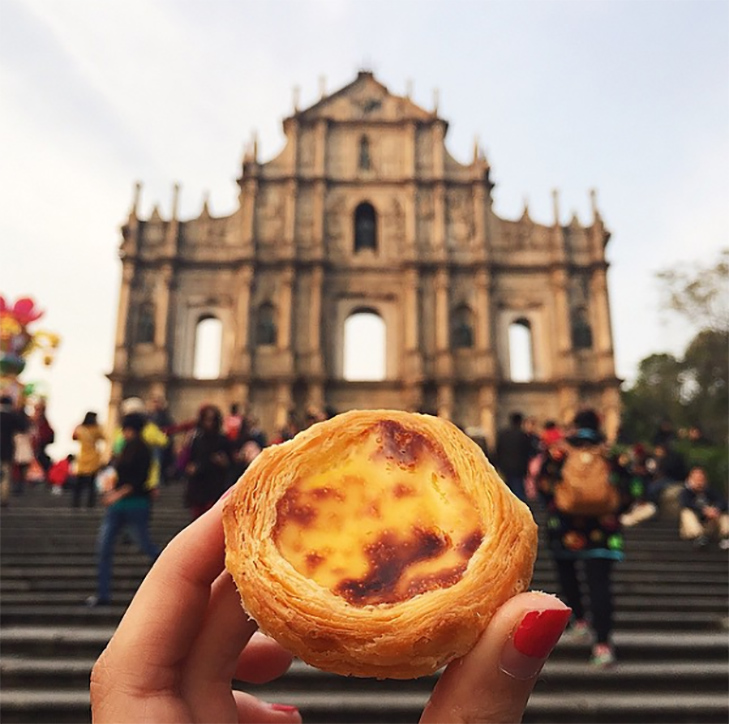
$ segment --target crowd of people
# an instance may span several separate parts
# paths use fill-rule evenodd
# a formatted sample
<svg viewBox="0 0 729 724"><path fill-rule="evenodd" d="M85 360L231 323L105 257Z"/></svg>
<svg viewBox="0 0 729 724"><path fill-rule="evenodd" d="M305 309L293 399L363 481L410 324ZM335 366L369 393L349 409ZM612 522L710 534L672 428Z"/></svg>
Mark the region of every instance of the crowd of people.
<svg viewBox="0 0 729 724"><path fill-rule="evenodd" d="M572 619L566 635L581 640L594 640L590 663L600 667L611 666L616 659L611 639L613 620L612 572L614 563L624 558L623 528L640 524L669 507L679 521L679 536L704 549L714 540L723 549L729 548L729 517L726 498L709 484L707 471L692 459L690 446L686 455L674 443L672 428L664 421L657 431L652 448L640 443L630 444L624 440L609 447L601 430L599 414L587 408L578 413L571 424L564 430L553 421L546 421L540 433L535 420L515 411L510 416L508 426L499 432L493 461L505 482L517 497L535 507L542 507L546 515L546 539L553 560L562 599L572 608ZM707 443L697 427L680 437L699 447ZM582 566L587 587L589 609L585 606L577 566Z"/></svg>
<svg viewBox="0 0 729 724"><path fill-rule="evenodd" d="M536 420L513 411L507 427L500 431L490 458L513 493L533 508L544 511L547 544L554 563L561 596L573 613L567 636L594 641L590 662L604 668L616 660L612 644L613 612L612 573L615 562L623 559L623 530L669 510L678 521L678 535L702 550L716 541L721 548L729 548L729 516L726 498L711 485L705 469L691 455L692 448L707 444L697 427L678 434L664 420L650 444L620 440L608 446L596 411L582 409L566 428L549 419L539 426ZM192 521L204 515L268 445L284 442L304 428L334 415L334 410L309 410L301 421L292 415L270 442L253 417L233 403L225 415L215 404L202 405L195 420L174 422L162 397L144 400L133 396L120 403L120 424L108 440L95 412L89 411L71 434L79 449L54 463L45 450L56 438L41 400L29 410L5 397L0 400L0 454L2 458L2 506L8 505L13 494L21 496L28 483L44 481L57 495L67 491L71 506L93 508L100 499L105 508L98 538L98 582L96 594L86 599L89 606L105 605L111 601L112 565L115 542L125 529L152 562L161 552L150 536L149 520L160 486L182 482L184 502ZM582 566L588 595L583 599L578 568ZM487 453L485 440L477 436L476 440ZM590 481L590 494L586 493L585 481Z"/></svg>

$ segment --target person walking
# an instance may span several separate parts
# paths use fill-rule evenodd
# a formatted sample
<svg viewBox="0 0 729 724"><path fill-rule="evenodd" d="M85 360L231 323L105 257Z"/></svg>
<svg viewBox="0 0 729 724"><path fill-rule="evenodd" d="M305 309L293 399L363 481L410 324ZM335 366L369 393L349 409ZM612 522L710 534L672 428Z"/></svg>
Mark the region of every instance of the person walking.
<svg viewBox="0 0 729 724"><path fill-rule="evenodd" d="M102 465L102 453L99 447L107 441L97 419L97 413L91 411L86 413L83 422L74 429L72 439L78 442L80 447L76 463L76 478L73 492L72 505L76 508L80 507L84 491L86 491L86 504L89 509L95 507L96 501L96 487L95 478Z"/></svg>
<svg viewBox="0 0 729 724"><path fill-rule="evenodd" d="M503 476L507 485L511 490L521 501L526 502L526 496L524 483L528 470L528 465L533 453L533 445L530 436L522 429L523 423L523 415L519 412L512 412L509 419L509 427L500 431L497 437L496 454L496 466Z"/></svg>
<svg viewBox="0 0 729 724"><path fill-rule="evenodd" d="M104 492L102 501L107 507L97 540L98 571L97 593L85 599L88 606L108 605L111 601L113 557L116 538L124 528L128 528L139 549L154 562L161 550L151 539L149 532L149 492L146 485L152 460L151 452L141 436L145 421L140 415L132 414L122 419L122 433L126 444L114 461L115 477L112 489Z"/></svg>
<svg viewBox="0 0 729 724"><path fill-rule="evenodd" d="M215 405L204 405L200 410L197 425L190 440L188 457L185 469L187 480L185 495L185 505L190 509L192 520L197 518L213 506L229 484L228 471L232 464L231 443L222 431L222 414Z"/></svg>
<svg viewBox="0 0 729 724"><path fill-rule="evenodd" d="M611 666L616 659L611 639L614 611L611 579L614 562L624 559L620 516L643 492L643 481L638 477L631 477L627 469L621 466L617 458L608 456L598 416L593 409L579 411L574 419L573 428L563 445L556 444L549 447L539 477L539 489L547 511L546 531L549 548L553 557L562 597L573 612L570 634L575 638L588 639L591 635L576 569L578 563L583 564L589 597L589 607L595 638L591 659L592 664L599 667Z"/></svg>

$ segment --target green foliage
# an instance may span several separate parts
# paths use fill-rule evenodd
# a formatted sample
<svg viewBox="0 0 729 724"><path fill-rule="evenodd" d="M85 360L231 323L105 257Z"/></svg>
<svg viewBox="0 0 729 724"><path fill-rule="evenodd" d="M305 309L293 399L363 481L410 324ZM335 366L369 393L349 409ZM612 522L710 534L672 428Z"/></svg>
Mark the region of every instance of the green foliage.
<svg viewBox="0 0 729 724"><path fill-rule="evenodd" d="M678 267L662 271L657 275L662 284L666 308L682 315L694 324L698 330L681 359L666 353L652 354L641 361L635 383L628 389L622 391L623 415L621 422L625 439L650 443L661 421L669 419L676 430L699 427L710 443L697 446L686 441L679 443L689 463L705 466L713 484L726 490L729 473L729 299L729 248L721 252L717 261L711 266Z"/></svg>

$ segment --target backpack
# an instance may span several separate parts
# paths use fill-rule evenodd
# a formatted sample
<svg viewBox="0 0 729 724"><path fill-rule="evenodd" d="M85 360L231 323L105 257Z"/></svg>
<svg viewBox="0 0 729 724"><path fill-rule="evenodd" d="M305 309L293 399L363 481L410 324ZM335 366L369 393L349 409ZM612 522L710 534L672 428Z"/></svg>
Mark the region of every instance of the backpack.
<svg viewBox="0 0 729 724"><path fill-rule="evenodd" d="M569 515L600 516L616 512L620 503L619 490L610 483L610 468L599 446L577 448L566 445L567 456L561 472L562 480L555 486L554 501L558 510Z"/></svg>

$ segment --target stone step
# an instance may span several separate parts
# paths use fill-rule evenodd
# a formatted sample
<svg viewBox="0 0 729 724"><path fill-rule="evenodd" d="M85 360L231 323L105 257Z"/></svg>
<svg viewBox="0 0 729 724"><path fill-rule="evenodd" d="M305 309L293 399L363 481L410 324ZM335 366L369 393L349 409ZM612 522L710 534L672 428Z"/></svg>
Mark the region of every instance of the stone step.
<svg viewBox="0 0 729 724"><path fill-rule="evenodd" d="M91 625L117 626L124 612L126 606L110 605L90 609L82 605L82 598L77 605L58 606L53 608L29 606L3 606L0 612L0 624L4 626L27 625L51 626L70 625L76 626ZM614 620L616 629L629 630L662 631L721 631L727 629L728 622L726 610L694 611L649 610L638 611L617 609Z"/></svg>
<svg viewBox="0 0 729 724"><path fill-rule="evenodd" d="M678 585L637 582L639 583L616 583L613 587L618 607L622 607L626 597L644 601L646 607L652 607L655 599L666 597L672 598L676 602L667 608L682 610L684 600L696 601L698 606L704 606L702 602L714 599L712 606L719 600L724 611L727 607L727 584L711 584L676 586ZM22 590L9 590L3 585L0 595L0 605L77 605L82 597L78 590L38 591L24 585ZM125 591L117 590L114 596L115 604L128 605L132 598L135 589L129 588ZM553 594L556 589L554 584L544 589Z"/></svg>
<svg viewBox="0 0 729 724"><path fill-rule="evenodd" d="M1 630L3 656L88 658L98 656L114 632L115 626L96 622L91 609L91 615L84 625L42 626L19 625L15 626L3 626ZM621 661L670 661L674 660L726 661L729 651L729 642L725 632L717 628L713 631L691 631L670 629L666 631L626 630L618 619L618 627L613 636ZM589 643L561 640L553 656L558 660L586 659Z"/></svg>
<svg viewBox="0 0 729 724"><path fill-rule="evenodd" d="M580 662L553 660L548 662L536 687L537 692L547 688L568 690L589 689L593 691L625 691L630 689L648 687L655 692L712 692L726 684L728 666L722 662L620 662L610 670L598 671ZM61 690L88 688L91 669L96 659L63 659L12 657L6 656L0 659L0 673L4 689ZM297 660L283 677L269 684L245 687L257 693L272 689L285 689L289 691L309 690L316 688L332 691L431 691L438 675L407 681L381 681L338 676L315 669Z"/></svg>
<svg viewBox="0 0 729 724"><path fill-rule="evenodd" d="M649 599L633 596L616 597L616 625L628 628L645 627L652 630L663 630L670 626L682 629L720 628L727 617L727 607L726 598L701 598L695 599L657 598ZM80 625L91 622L117 625L126 608L130 596L125 596L125 602L115 600L113 605L89 609L84 604L84 597L79 596L69 603L44 604L31 598L26 604L8 603L3 596L0 612L0 624L4 626L15 625Z"/></svg>
<svg viewBox="0 0 729 724"><path fill-rule="evenodd" d="M598 724L636 722L672 724L679 722L698 724L725 723L729 712L725 694L674 694L657 697L639 693L631 693L618 696L611 692L600 694L551 692L534 694L530 700L524 721L535 723L559 722L566 724L592 722ZM386 691L366 693L324 692L289 692L284 689L266 691L266 700L298 706L305 721L350 723L369 722L416 722L428 697L428 692L410 692ZM4 723L32 721L36 724L90 721L88 692L62 691L39 692L4 689L0 694L0 714Z"/></svg>

